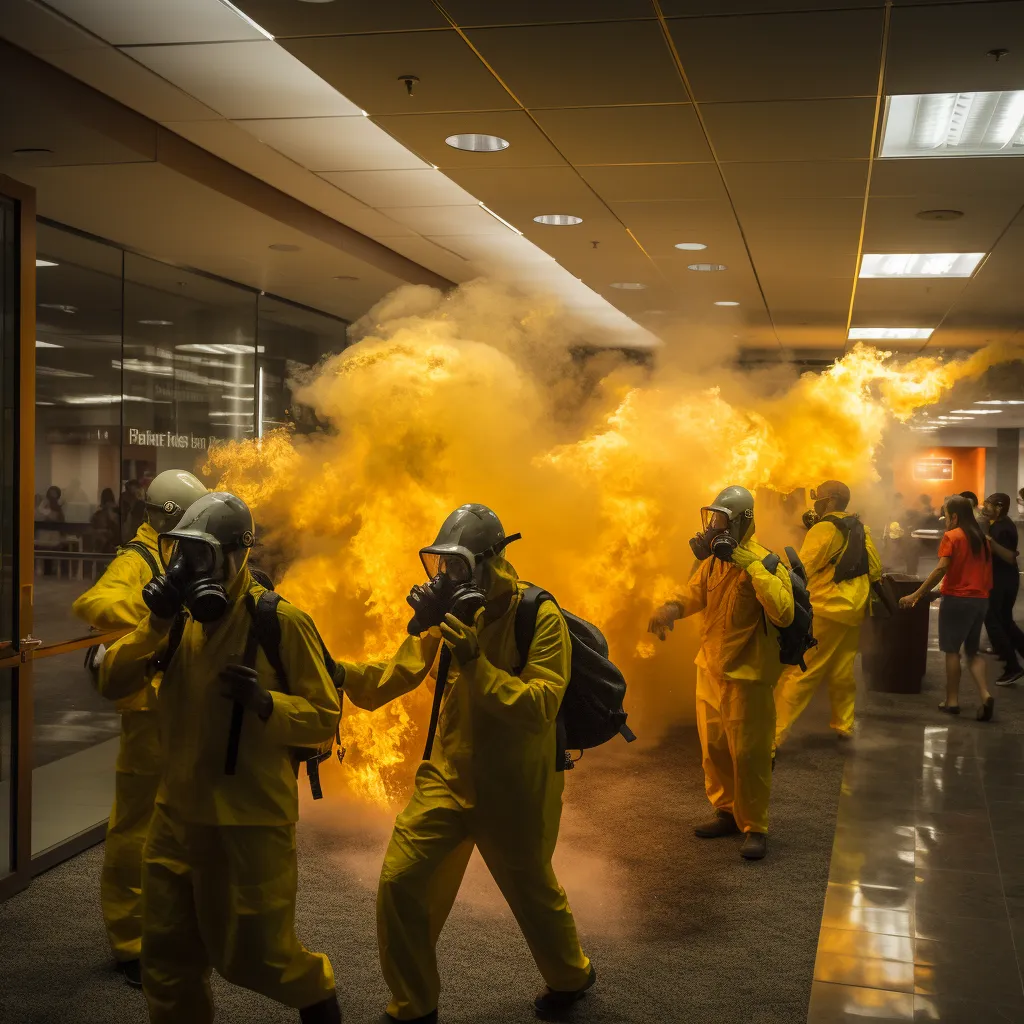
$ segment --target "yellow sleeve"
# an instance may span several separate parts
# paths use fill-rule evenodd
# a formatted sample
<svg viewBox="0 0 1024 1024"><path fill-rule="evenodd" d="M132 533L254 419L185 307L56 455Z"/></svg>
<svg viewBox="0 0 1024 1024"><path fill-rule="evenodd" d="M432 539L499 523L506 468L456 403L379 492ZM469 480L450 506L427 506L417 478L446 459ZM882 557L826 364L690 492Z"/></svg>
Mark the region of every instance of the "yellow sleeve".
<svg viewBox="0 0 1024 1024"><path fill-rule="evenodd" d="M698 563L685 589L673 598L673 602L679 606L681 613L680 617L684 618L703 610L706 604L706 579L704 575L711 560L707 559Z"/></svg>
<svg viewBox="0 0 1024 1024"><path fill-rule="evenodd" d="M440 643L440 636L408 636L389 662L353 663L339 661L335 681L357 708L370 711L375 710L417 688L431 672Z"/></svg>
<svg viewBox="0 0 1024 1024"><path fill-rule="evenodd" d="M880 556L874 544L869 531L865 526L865 540L868 559L869 572L868 573L870 582L876 582L881 578L882 572L882 564Z"/></svg>
<svg viewBox="0 0 1024 1024"><path fill-rule="evenodd" d="M145 688L152 678L152 658L167 642L167 626L152 626L148 611L133 631L117 640L108 650L101 665L97 687L101 695L110 700L120 700Z"/></svg>
<svg viewBox="0 0 1024 1024"><path fill-rule="evenodd" d="M88 590L75 600L72 606L74 614L97 629L106 630L135 627L148 612L141 592L149 576L149 571L140 555L132 551L127 551L114 558L98 581Z"/></svg>
<svg viewBox="0 0 1024 1024"><path fill-rule="evenodd" d="M282 632L280 653L288 683L288 693L272 690L273 710L266 722L268 737L283 746L304 747L316 746L326 742L334 736L340 716L340 698L325 665L320 640L309 616L292 606L286 610L283 604L277 609Z"/></svg>
<svg viewBox="0 0 1024 1024"><path fill-rule="evenodd" d="M545 601L538 608L536 629L521 676L516 676L494 666L482 653L466 667L460 667L460 673L471 685L476 698L483 708L519 725L528 732L543 733L556 718L567 686L571 661L571 644L565 619L553 602Z"/></svg>
<svg viewBox="0 0 1024 1024"><path fill-rule="evenodd" d="M805 537L799 554L809 579L827 565L829 560L829 552L839 532L837 527L831 522L820 522L812 526Z"/></svg>
<svg viewBox="0 0 1024 1024"><path fill-rule="evenodd" d="M789 625L793 622L795 611L792 583L788 570L784 562L780 561L774 574L770 573L759 558L746 566L758 600L764 608L768 618L774 625L781 627Z"/></svg>

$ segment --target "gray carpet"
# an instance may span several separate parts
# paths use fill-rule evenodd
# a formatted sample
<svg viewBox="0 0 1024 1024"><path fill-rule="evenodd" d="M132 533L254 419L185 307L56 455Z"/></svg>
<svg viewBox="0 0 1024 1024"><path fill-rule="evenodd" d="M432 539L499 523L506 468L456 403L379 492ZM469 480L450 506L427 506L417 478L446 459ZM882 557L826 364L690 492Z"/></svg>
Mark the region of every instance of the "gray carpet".
<svg viewBox="0 0 1024 1024"><path fill-rule="evenodd" d="M632 1021L785 1024L805 1020L828 870L844 756L829 734L821 693L796 730L776 773L769 858L760 864L741 862L735 838L703 843L692 836L692 825L707 816L695 729L679 726L656 745L614 743L590 753L567 780L566 807L556 867L573 906L585 948L599 969L599 984L574 1013L576 1019L605 1024ZM145 1020L143 996L126 988L110 967L97 901L101 846L52 870L0 907L0 1019L9 1024L105 1024ZM387 834L387 821L327 800L300 827L299 935L309 947L328 952L337 973L345 1019L352 1024L375 1021L387 999L376 958L373 893ZM438 949L444 986L440 1011L445 1022L483 1024L534 1019L529 1002L540 983L524 942L481 862L475 857ZM214 979L219 1022L294 1021L293 1012Z"/></svg>

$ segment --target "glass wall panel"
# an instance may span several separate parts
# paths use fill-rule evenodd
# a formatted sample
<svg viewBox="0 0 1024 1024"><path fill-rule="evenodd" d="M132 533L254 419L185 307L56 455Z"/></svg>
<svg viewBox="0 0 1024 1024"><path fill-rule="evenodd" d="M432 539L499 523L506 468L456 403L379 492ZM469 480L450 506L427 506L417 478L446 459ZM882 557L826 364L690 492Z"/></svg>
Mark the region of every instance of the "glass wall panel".
<svg viewBox="0 0 1024 1024"><path fill-rule="evenodd" d="M6 643L14 639L16 582L14 576L16 537L15 529L17 502L16 455L18 440L20 322L18 292L19 282L18 267L19 245L16 227L17 212L14 203L5 197L0 197L0 657L6 649ZM3 765L0 761L0 778L5 777Z"/></svg>
<svg viewBox="0 0 1024 1024"><path fill-rule="evenodd" d="M13 692L14 670L4 668L0 673L0 878L10 873L13 861L13 842L15 834L13 819L13 791L15 771L13 739L15 735L13 725Z"/></svg>

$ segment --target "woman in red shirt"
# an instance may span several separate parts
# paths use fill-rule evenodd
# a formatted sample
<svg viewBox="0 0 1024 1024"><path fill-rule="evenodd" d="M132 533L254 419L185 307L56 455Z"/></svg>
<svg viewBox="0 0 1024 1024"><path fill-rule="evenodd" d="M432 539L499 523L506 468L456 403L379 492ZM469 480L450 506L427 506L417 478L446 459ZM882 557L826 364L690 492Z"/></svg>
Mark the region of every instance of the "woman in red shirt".
<svg viewBox="0 0 1024 1024"><path fill-rule="evenodd" d="M939 561L936 568L915 592L902 598L899 605L905 608L912 607L941 580L941 598L939 610L939 645L946 661L946 700L939 705L940 709L951 714L959 714L959 686L961 674L961 649L967 655L969 670L976 683L982 703L976 715L979 721L989 721L993 716L994 702L987 685L985 662L979 652L981 630L987 610L993 580L991 554L987 540L978 524L969 500L958 495L947 499L945 509L947 530L939 544Z"/></svg>

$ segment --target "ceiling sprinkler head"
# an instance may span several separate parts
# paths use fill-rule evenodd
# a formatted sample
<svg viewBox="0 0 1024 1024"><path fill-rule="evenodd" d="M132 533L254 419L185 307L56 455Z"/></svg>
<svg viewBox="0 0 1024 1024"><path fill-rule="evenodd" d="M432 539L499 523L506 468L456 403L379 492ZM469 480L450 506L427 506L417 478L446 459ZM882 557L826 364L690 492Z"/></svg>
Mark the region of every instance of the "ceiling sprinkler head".
<svg viewBox="0 0 1024 1024"><path fill-rule="evenodd" d="M399 75L398 80L404 83L406 87L408 96L412 97L415 84L420 81L419 77L415 75L410 75Z"/></svg>
<svg viewBox="0 0 1024 1024"><path fill-rule="evenodd" d="M996 63L1000 62L1002 58L1008 55L1010 51L1004 48L996 48L986 52L986 56L991 57Z"/></svg>

